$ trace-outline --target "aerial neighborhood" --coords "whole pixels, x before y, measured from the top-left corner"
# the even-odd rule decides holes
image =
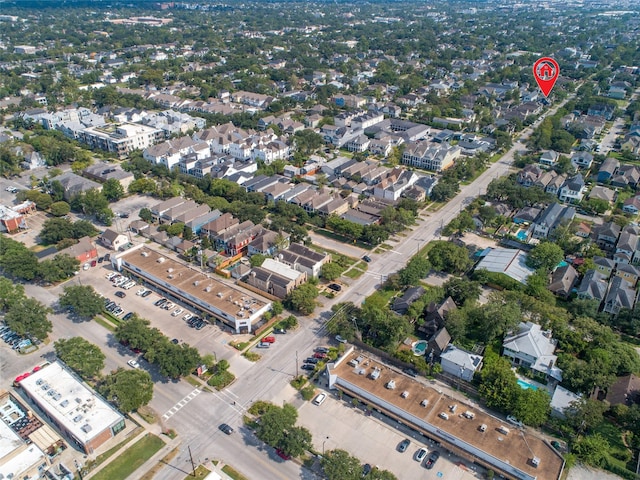
[[[275,479],[382,480],[427,478],[547,480],[640,477],[640,6],[630,0],[595,2],[288,2],[36,1],[3,1],[0,17],[0,479]]]

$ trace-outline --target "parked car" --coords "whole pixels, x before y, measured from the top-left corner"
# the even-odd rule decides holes
[[[309,370],[307,371],[315,370],[315,365],[311,364],[303,364],[300,368],[304,370]]]
[[[275,343],[276,340],[275,337],[271,336],[266,336],[268,337],[264,337],[261,341],[263,342],[270,343]]]
[[[136,369],[140,368],[140,364],[135,360],[133,359],[131,359],[127,361],[127,364],[133,368]]]
[[[517,418],[511,415],[508,415],[506,418],[508,422],[520,428],[524,428],[524,424],[518,420],[517,419]]]
[[[336,292],[340,292],[342,288],[341,285],[334,283],[332,283],[328,285],[327,288],[332,290]]]
[[[362,470],[362,475],[363,477],[368,475],[372,470],[372,468],[370,464],[364,464]]]
[[[228,435],[231,435],[234,431],[234,429],[229,425],[225,423],[224,423],[220,425],[219,428],[222,432]]]
[[[399,443],[397,448],[399,452],[404,453],[408,448],[410,444],[410,440],[408,439],[404,439]]]
[[[284,460],[290,460],[292,457],[288,455],[282,450],[280,449],[276,449],[275,451],[278,456]]]
[[[285,329],[277,328],[276,328],[272,331],[276,334],[285,334],[287,333]]]
[[[183,309],[181,308],[177,308],[179,309],[174,310],[171,315],[174,317],[176,317],[183,313]]]
[[[190,320],[193,316],[192,314],[187,312],[182,318],[182,320],[186,321]]]
[[[104,257],[99,257],[98,259],[98,263],[103,263],[104,261]]]
[[[126,293],[122,291],[116,291],[114,295],[120,298],[124,298],[126,297]]]
[[[90,264],[89,263],[85,263],[83,266],[83,270],[85,270],[85,271],[89,269],[90,268]]]
[[[167,301],[166,299],[162,298],[158,300],[153,304],[158,307],[162,307]]]
[[[371,258],[368,256],[366,255],[362,257],[363,260],[368,263],[371,262]]]
[[[313,403],[314,404],[320,406],[326,399],[327,395],[324,393],[320,393],[314,398]]]
[[[422,462],[426,456],[428,452],[428,451],[426,448],[422,447],[417,451],[415,456],[415,460],[419,462]]]
[[[260,342],[257,344],[257,348],[270,348],[271,344],[266,342]]]
[[[327,358],[327,354],[319,352],[315,352],[313,355],[314,358],[322,359]]]
[[[172,343],[177,345],[178,343],[179,345],[179,340],[177,338],[173,338],[171,341]]]
[[[151,290],[147,290],[140,296],[144,298],[152,294]]]
[[[137,296],[141,296],[147,291],[146,288],[143,287],[137,291],[136,294]]]
[[[309,357],[303,362],[310,364],[314,364],[314,365],[318,363],[319,361],[319,359],[313,357]]]
[[[425,464],[425,468],[430,469],[432,469],[439,458],[441,454],[437,451],[433,451],[429,456]]]
[[[167,302],[161,307],[166,310],[170,310],[174,308],[175,306],[176,305],[172,302]]]
[[[123,320],[127,321],[128,320],[132,317],[134,312],[128,312],[123,318]]]
[[[343,344],[347,343],[347,340],[340,335],[336,335],[335,338],[339,343],[343,343]]]
[[[325,354],[329,352],[329,348],[325,347],[317,347],[313,350],[316,352],[322,353],[326,353]]]

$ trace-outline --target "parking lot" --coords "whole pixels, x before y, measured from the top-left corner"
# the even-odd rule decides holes
[[[154,305],[159,299],[168,297],[159,294],[154,291],[149,295],[145,297],[135,294],[144,286],[138,284],[126,290],[113,284],[106,276],[114,271],[109,262],[105,262],[80,273],[82,282],[93,286],[97,292],[119,305],[123,311],[119,318],[123,318],[128,312],[134,312],[143,318],[150,320],[152,326],[157,328],[171,339],[176,339],[181,343],[186,343],[198,349],[203,356],[209,353],[215,354],[217,359],[223,358],[228,359],[237,355],[236,350],[228,346],[232,338],[228,333],[221,330],[218,326],[207,324],[199,330],[189,326],[183,318],[186,313],[196,316],[196,312],[179,303],[176,299],[168,299],[176,305],[169,310]],[[178,309],[182,310],[178,315],[172,316]],[[117,296],[115,292],[120,292],[121,298]]]
[[[454,456],[424,437],[395,421],[378,415],[368,415],[361,409],[353,408],[348,402],[338,399],[335,392],[327,392],[327,398],[320,406],[307,401],[299,410],[299,423],[309,429],[313,436],[315,449],[320,452],[336,449],[344,449],[364,463],[391,471],[401,480],[428,479],[469,480],[480,477],[473,469],[477,467]],[[441,456],[432,469],[426,469],[423,462],[415,461],[415,455],[421,447],[427,448],[430,453],[435,450],[439,451]],[[399,452],[397,447],[403,439],[410,439],[410,445],[404,453]]]

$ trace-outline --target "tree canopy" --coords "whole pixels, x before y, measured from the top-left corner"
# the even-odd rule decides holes
[[[72,285],[64,287],[64,293],[60,296],[59,303],[61,306],[71,308],[78,317],[91,318],[98,314],[102,311],[104,304],[102,297],[96,292],[92,286],[88,285]]]
[[[97,377],[104,367],[105,356],[98,346],[91,343],[80,337],[73,337],[69,339],[62,338],[54,343],[55,352],[57,356],[84,379],[87,380]]]
[[[112,402],[123,412],[128,412],[135,411],[150,402],[153,396],[153,382],[149,373],[143,370],[137,369],[118,369],[117,371],[105,377],[104,381],[99,384],[98,391],[108,400]]]

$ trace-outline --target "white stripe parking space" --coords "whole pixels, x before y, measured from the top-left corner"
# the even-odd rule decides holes
[[[163,420],[167,420],[181,409],[198,395],[203,391],[197,388],[192,391],[192,392],[177,403],[162,416]]]

